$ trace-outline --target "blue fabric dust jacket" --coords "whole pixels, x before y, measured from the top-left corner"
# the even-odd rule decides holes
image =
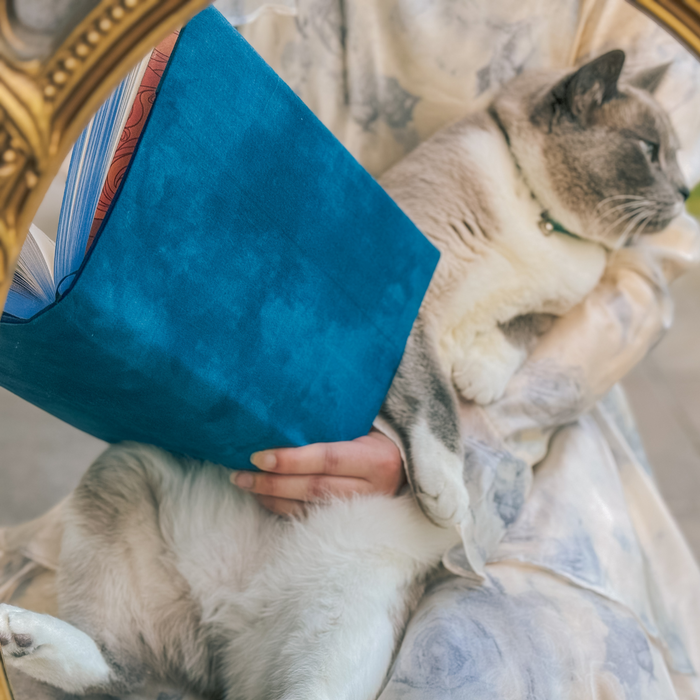
[[[0,323],[0,385],[78,428],[107,441],[136,440],[236,468],[250,468],[249,455],[259,449],[356,438],[367,432],[385,397],[439,254],[357,162],[215,9],[206,9],[182,30],[130,168],[96,241],[67,294],[30,320]]]

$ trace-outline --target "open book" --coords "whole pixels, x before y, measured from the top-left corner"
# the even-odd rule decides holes
[[[92,118],[72,149],[54,241],[35,225],[31,226],[19,258],[12,283],[3,313],[17,318],[28,319],[55,301],[69,289],[116,193],[147,119],[157,87],[175,43],[177,32],[168,37],[134,68]]]
[[[146,101],[152,106],[139,137],[133,135],[131,117],[143,104],[133,97],[150,73],[134,71],[84,133],[71,156],[53,261],[51,244],[34,229],[25,252],[7,312],[0,322],[0,385],[78,428],[108,442],[135,440],[235,468],[250,468],[249,456],[260,449],[353,439],[368,432],[390,386],[439,255],[379,185],[217,11],[211,7],[193,18],[181,31],[157,88]],[[87,251],[91,231],[97,235]]]

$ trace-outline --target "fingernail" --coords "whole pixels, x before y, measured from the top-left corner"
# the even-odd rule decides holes
[[[274,451],[268,451],[261,451],[252,454],[250,458],[251,463],[263,471],[271,471],[275,469],[277,461]]]
[[[251,489],[254,483],[254,479],[253,475],[247,472],[242,472],[235,475],[233,481],[235,485],[242,489]]]

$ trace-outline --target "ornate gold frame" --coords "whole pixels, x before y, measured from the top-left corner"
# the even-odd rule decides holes
[[[154,45],[211,1],[207,0],[102,0],[84,17],[74,18],[74,28],[64,37],[41,36],[19,25],[12,0],[0,0],[0,307],[4,302],[16,260],[33,217],[47,189],[71,146],[93,113],[133,65]],[[629,0],[632,4],[653,17],[700,58],[700,0]],[[12,695],[0,651],[0,700],[12,700]]]

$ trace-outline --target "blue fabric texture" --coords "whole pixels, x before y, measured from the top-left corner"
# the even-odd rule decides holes
[[[385,398],[439,254],[358,163],[215,9],[200,12],[182,31],[135,157],[96,243],[68,294],[29,321],[0,325],[0,384],[76,427],[108,441],[137,440],[237,468],[250,468],[249,455],[258,449],[355,438],[366,433]]]

